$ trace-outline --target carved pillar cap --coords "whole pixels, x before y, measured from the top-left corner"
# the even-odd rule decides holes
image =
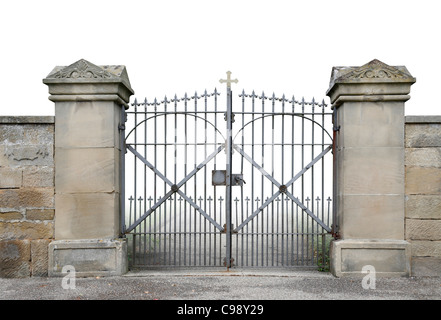
[[[130,97],[134,92],[131,87],[126,68],[122,65],[110,65],[98,66],[86,60],[82,59],[68,66],[56,66],[42,82],[49,86],[50,100],[55,102],[60,101],[87,101],[100,100],[109,101],[114,100],[127,107]]]
[[[341,104],[342,100],[348,101],[351,99],[358,101],[361,99],[368,99],[365,101],[376,101],[385,100],[404,101],[410,98],[407,94],[410,92],[410,86],[417,81],[409,72],[405,66],[390,66],[376,59],[360,67],[333,67],[330,82],[330,86],[326,93],[330,98],[335,107]]]

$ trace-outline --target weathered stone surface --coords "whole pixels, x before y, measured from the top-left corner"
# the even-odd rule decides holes
[[[0,144],[2,145],[17,144],[23,144],[23,136],[24,128],[25,127],[11,124],[3,124],[1,125],[0,126]]]
[[[412,240],[411,242],[412,252],[412,256],[420,256],[441,257],[441,241],[432,241],[416,240]]]
[[[432,167],[441,168],[441,148],[405,148],[405,166],[424,167]]]
[[[362,269],[365,265],[370,265],[374,266],[377,276],[406,276],[410,275],[410,244],[402,240],[375,240],[361,239],[357,240],[351,239],[331,241],[330,259],[331,257],[331,271],[336,277],[353,276],[363,276]]]
[[[118,150],[111,148],[89,148],[67,149],[59,148],[56,154],[56,172],[55,177],[57,193],[74,193],[97,192],[110,192],[117,191],[119,174],[115,165]]]
[[[0,208],[10,208],[33,207],[43,207],[54,208],[54,188],[22,188],[20,189],[4,189],[0,190]]]
[[[22,170],[19,168],[0,167],[0,189],[5,188],[20,188],[22,185]]]
[[[55,215],[55,210],[53,209],[27,209],[26,212],[26,219],[29,220],[53,220]]]
[[[53,147],[50,145],[5,145],[2,151],[2,156],[0,160],[0,165],[5,166],[25,166],[30,165],[53,166]]]
[[[56,131],[56,147],[60,148],[111,147],[119,148],[119,137],[118,124],[120,123],[121,109],[117,104],[108,102],[98,101],[89,101],[79,102],[75,101],[73,102],[61,102],[57,103],[56,112],[57,120],[55,129]]]
[[[346,214],[340,219],[340,231],[342,236],[346,239],[387,239],[404,240],[404,203],[400,195],[345,195],[338,198],[342,197],[341,208]]]
[[[0,220],[19,220],[23,218],[23,216],[21,212],[19,211],[7,211],[3,212],[0,212]]]
[[[117,237],[119,233],[119,194],[115,193],[82,193],[80,194],[56,194],[56,201],[55,238],[58,240],[83,239],[111,239]]]
[[[406,175],[405,190],[406,194],[441,194],[441,170],[438,168],[412,167],[406,167]]]
[[[406,218],[421,219],[437,219],[441,220],[441,195],[406,195]]]
[[[339,111],[342,118],[349,119],[341,129],[340,133],[344,142],[345,148],[352,147],[403,147],[404,125],[403,127],[404,110],[402,103],[386,102],[374,102],[367,105],[361,102],[348,102],[340,107]],[[375,123],[376,129],[372,131],[372,123]]]
[[[441,147],[441,124],[406,124],[405,129],[405,146],[410,148],[431,147]]]
[[[24,140],[27,145],[54,145],[54,125],[34,124],[32,125],[24,125],[24,131],[23,136]]]
[[[52,239],[54,236],[54,227],[53,222],[30,222],[26,221],[12,222],[0,222],[0,235],[2,235],[2,239]]]
[[[23,187],[54,187],[54,167],[50,166],[27,166],[23,168]]]
[[[29,240],[0,240],[0,277],[9,278],[16,278],[29,277],[30,275],[31,246]]]
[[[406,222],[406,239],[411,240],[441,240],[441,220],[428,220],[410,219],[406,219],[405,224]]]
[[[39,240],[31,240],[31,272],[32,276],[36,276],[41,277],[48,275],[48,246],[51,240],[45,239]]]
[[[371,147],[367,148],[348,148],[343,150],[343,161],[341,173],[344,177],[338,182],[342,187],[341,191],[347,194],[404,194],[404,190],[403,186],[404,180],[404,148],[378,148]]]
[[[2,127],[6,125],[14,125],[19,127],[23,127],[21,126],[19,125],[27,124],[45,124],[50,126],[54,124],[55,119],[54,116],[0,116],[0,124],[4,124],[0,127]]]
[[[51,242],[49,246],[49,276],[65,276],[62,272],[63,266],[69,265],[74,266],[76,272],[76,276],[82,277],[99,276],[111,276],[122,275],[128,271],[127,250],[127,239],[114,239],[112,240],[64,240]]]
[[[441,277],[441,258],[433,257],[413,257],[412,260],[412,275],[415,276],[428,276]]]

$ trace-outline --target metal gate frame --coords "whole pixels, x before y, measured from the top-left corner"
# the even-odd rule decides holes
[[[264,93],[259,97],[253,93],[251,95],[247,95],[243,92],[239,95],[242,99],[243,106],[245,98],[251,98],[253,107],[252,114],[252,120],[245,124],[244,120],[245,112],[243,107],[242,113],[238,112],[233,112],[231,83],[237,83],[237,79],[232,81],[231,77],[231,72],[227,72],[227,80],[220,80],[221,83],[226,83],[227,87],[226,106],[226,111],[217,111],[217,96],[220,95],[215,88],[214,94],[207,94],[206,90],[202,97],[196,94],[191,98],[195,100],[195,110],[198,98],[205,98],[205,111],[198,111],[205,114],[205,118],[199,116],[197,112],[177,112],[177,102],[183,100],[185,104],[185,111],[187,110],[187,103],[190,99],[186,94],[183,99],[177,99],[176,95],[170,102],[166,97],[161,103],[155,99],[153,103],[148,103],[146,99],[143,103],[139,103],[135,100],[134,104],[135,108],[134,112],[126,111],[127,115],[131,113],[135,116],[135,126],[125,136],[125,127],[121,128],[122,132],[121,136],[123,137],[122,142],[121,149],[128,151],[135,156],[135,177],[136,175],[136,161],[140,161],[144,166],[144,189],[147,182],[145,176],[145,168],[150,169],[155,175],[155,194],[156,192],[156,177],[158,177],[166,187],[163,192],[163,196],[159,197],[156,202],[150,197],[148,200],[145,193],[143,199],[141,195],[137,200],[136,189],[136,181],[135,184],[135,197],[131,196],[129,199],[129,225],[126,227],[125,190],[121,191],[121,209],[122,213],[121,224],[121,233],[124,235],[133,234],[133,258],[136,262],[136,245],[135,237],[137,233],[133,231],[143,222],[157,211],[161,206],[166,204],[166,201],[172,199],[174,202],[175,218],[176,220],[176,200],[180,201],[179,207],[181,207],[183,199],[196,213],[200,214],[199,218],[203,217],[205,222],[207,222],[220,234],[224,234],[226,243],[225,246],[225,256],[222,261],[225,267],[230,268],[234,266],[233,249],[233,237],[238,234],[255,219],[260,215],[263,215],[264,210],[266,209],[276,201],[280,201],[279,197],[282,196],[288,205],[288,201],[292,202],[291,209],[295,205],[297,209],[304,213],[316,224],[318,229],[319,227],[327,233],[331,233],[331,229],[329,220],[330,214],[330,206],[331,198],[327,198],[327,222],[323,221],[325,205],[324,193],[322,189],[322,199],[317,198],[316,211],[319,207],[318,201],[321,201],[321,205],[322,219],[320,219],[319,214],[314,212],[314,201],[308,198],[304,199],[303,195],[301,200],[293,195],[293,186],[295,182],[303,177],[308,170],[313,170],[314,165],[321,160],[322,164],[322,187],[323,189],[324,163],[323,157],[330,151],[332,151],[332,137],[325,128],[325,115],[332,115],[332,113],[325,113],[325,109],[326,105],[323,100],[321,104],[315,102],[314,99],[309,103],[305,102],[303,98],[300,102],[295,100],[294,96],[290,102],[284,96],[280,99],[273,96],[269,98],[272,102],[273,108],[272,112],[264,112],[263,109],[264,102],[267,98]],[[244,149],[243,138],[242,139],[242,144],[238,143],[234,143],[236,137],[241,133],[243,137],[245,128],[250,125],[253,127],[253,136],[254,134],[254,123],[258,121],[262,121],[262,129],[263,127],[264,118],[272,117],[274,126],[274,116],[284,116],[298,117],[302,119],[302,130],[304,130],[303,125],[304,120],[311,122],[314,136],[314,127],[317,126],[321,129],[322,136],[321,151],[318,155],[314,153],[314,146],[311,147],[312,151],[311,160],[305,165],[303,164],[304,156],[302,153],[302,169],[297,172],[291,179],[284,183],[279,182],[274,176],[274,169],[271,175],[266,171],[263,165],[259,165]],[[199,162],[189,173],[185,172],[185,177],[178,182],[176,178],[176,159],[175,157],[174,183],[168,178],[166,173],[161,172],[155,164],[147,160],[147,142],[139,144],[137,143],[136,134],[137,128],[143,125],[147,137],[147,121],[151,120],[155,120],[155,140],[153,144],[155,147],[155,155],[158,143],[156,139],[156,119],[168,115],[174,115],[175,119],[175,131],[177,126],[176,119],[178,114],[194,117],[195,121],[198,119],[205,121],[205,131],[208,125],[212,126],[216,132],[215,135],[220,134],[225,143],[219,143],[215,140],[215,150],[207,156],[206,153],[203,161]],[[237,198],[233,200],[233,188],[242,187],[245,182],[242,174],[232,174],[233,152],[236,152],[251,165],[252,170],[256,170],[262,174],[262,179],[267,179],[271,184],[271,189],[276,188],[276,191],[272,190],[272,195],[264,201],[262,193],[262,199],[257,201],[257,208],[244,219],[235,227],[232,222],[232,211],[233,201],[237,201]],[[203,169],[206,171],[206,165],[224,150],[226,154],[226,161],[225,170],[217,170],[216,166],[212,173],[213,175],[213,186],[225,185],[225,223],[223,226],[212,216],[211,212],[208,212],[207,205],[202,208],[200,199],[198,198],[200,205],[197,204],[196,195],[194,199],[186,194],[182,189],[190,179],[194,178],[199,171]],[[226,138],[218,128],[215,119],[214,124],[207,120],[207,98],[214,95],[215,103],[215,113],[224,113],[224,119],[226,122]],[[284,112],[274,113],[274,104],[277,100],[282,102],[284,108],[285,101],[292,104],[292,112]],[[242,116],[242,126],[233,138],[233,127],[234,117],[240,113]],[[255,112],[254,105],[256,97],[262,100],[262,113]],[[314,109],[317,105],[323,111],[317,114],[321,116],[322,122],[320,123],[314,119],[315,114]],[[294,104],[298,104],[302,106],[302,112],[294,112]],[[181,265],[180,252],[177,264],[176,251],[175,246],[174,259],[175,264]],[[167,111],[167,103],[174,103],[174,111]],[[165,107],[164,112],[158,112],[156,107],[163,103]],[[312,105],[312,112],[308,114],[305,111],[305,105]],[[125,171],[125,153],[122,151],[122,159],[123,166],[122,171]],[[137,209],[137,201],[139,201],[138,209],[141,209],[143,200],[144,206],[144,210],[140,211],[138,216],[136,213]],[[292,130],[292,152],[294,155],[294,127]],[[242,194],[241,204],[242,202],[242,216],[243,214],[244,200],[247,201],[247,213],[249,200],[244,199]],[[138,122],[136,118],[137,114],[144,114],[144,119]],[[221,183],[214,181],[215,175],[222,176]],[[136,106],[145,106],[143,113],[136,110]],[[154,111],[148,112],[146,106],[154,106]],[[177,134],[175,134],[174,146],[176,156]],[[263,253],[264,249],[262,240],[262,246],[261,250],[262,258],[262,266],[264,261]],[[171,232],[172,227],[170,223],[170,233],[178,234],[175,224],[174,232]],[[128,139],[134,133],[134,142],[130,143]],[[138,149],[138,145],[144,146],[144,154]],[[125,173],[122,173],[121,177],[124,185]],[[262,151],[264,148],[263,135],[262,133]],[[212,201],[212,199],[205,197],[204,201]],[[325,144],[325,136],[329,139],[327,144]],[[302,139],[302,149],[306,144]],[[283,236],[283,232],[278,234],[277,232],[273,234]],[[195,250],[194,262],[196,262],[196,252]],[[312,204],[312,208],[309,207],[309,200]],[[195,154],[197,148],[195,139]],[[136,267],[137,262],[131,264]],[[131,219],[132,214],[134,218],[132,223]],[[321,242],[324,250],[324,241]],[[186,119],[186,130],[187,132],[187,117]],[[303,194],[303,181],[302,183],[302,196]],[[222,204],[222,198],[220,198],[220,204]],[[164,215],[167,213],[164,208]],[[168,130],[165,128],[164,134]],[[206,184],[208,179],[204,179]],[[201,229],[200,234],[204,234]],[[264,182],[262,181],[262,187],[263,188]],[[170,197],[175,196],[174,200]],[[273,138],[273,147],[274,145],[274,136]],[[204,142],[207,143],[207,137]],[[163,156],[166,157],[166,151]],[[149,205],[146,204],[149,199]],[[259,201],[262,203],[259,207]],[[179,195],[179,199],[175,198]],[[237,211],[236,213],[236,221],[237,219]],[[262,235],[263,233],[263,225],[262,227]],[[184,253],[186,247],[184,245]],[[286,259],[288,261],[288,253]],[[187,154],[187,149],[184,150]],[[168,245],[171,249],[171,244]],[[199,262],[202,262],[200,257]],[[196,241],[196,234],[194,240]],[[288,248],[288,241],[286,245]],[[314,141],[310,144],[313,145]],[[170,219],[172,218],[170,213]],[[188,249],[191,250],[190,246]]]

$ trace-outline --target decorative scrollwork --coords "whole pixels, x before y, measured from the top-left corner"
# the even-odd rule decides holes
[[[97,79],[111,78],[114,76],[107,71],[83,59],[71,65],[56,72],[52,77],[62,79],[88,79],[99,78]]]

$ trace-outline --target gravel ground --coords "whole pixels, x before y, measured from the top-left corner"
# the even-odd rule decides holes
[[[441,300],[441,278],[412,277],[408,278],[378,278],[375,282],[375,289],[363,289],[362,279],[351,278],[336,278],[329,274],[315,271],[270,270],[258,271],[252,270],[216,271],[182,270],[178,271],[153,271],[131,272],[126,275],[117,277],[79,278],[75,279],[75,289],[62,289],[63,278],[0,279],[0,300],[228,300],[232,301],[243,300],[425,300]],[[68,285],[74,282],[64,282]]]

